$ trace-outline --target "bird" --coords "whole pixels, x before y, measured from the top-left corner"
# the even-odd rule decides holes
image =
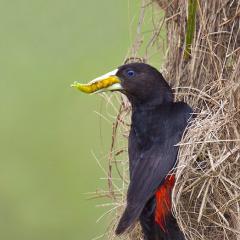
[[[128,140],[129,168],[129,183],[126,200],[126,206],[115,231],[118,236],[132,229],[139,220],[145,240],[185,240],[184,235],[180,229],[174,216],[171,211],[172,205],[171,195],[175,182],[175,175],[174,171],[177,163],[178,145],[190,121],[193,111],[191,107],[183,101],[175,102],[173,91],[160,72],[152,66],[145,63],[140,63],[134,62],[125,64],[110,72],[86,84],[75,82],[71,85],[84,93],[99,93],[109,91],[113,92],[118,91],[126,95],[132,106],[131,125]]]

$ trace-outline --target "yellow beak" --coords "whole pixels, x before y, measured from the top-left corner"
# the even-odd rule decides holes
[[[104,75],[93,80],[87,84],[83,84],[76,82],[74,82],[71,86],[85,93],[98,93],[108,91],[114,91],[123,89],[120,83],[120,79],[116,76],[118,69],[115,70],[110,72]]]

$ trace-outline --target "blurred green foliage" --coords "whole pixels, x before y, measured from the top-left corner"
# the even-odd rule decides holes
[[[84,193],[94,191],[99,187],[106,187],[106,182],[98,179],[103,175],[92,154],[91,150],[98,156],[103,156],[109,147],[111,138],[111,124],[106,123],[97,116],[94,111],[100,111],[104,103],[98,96],[86,96],[69,87],[74,80],[85,82],[118,66],[124,58],[131,41],[130,27],[132,19],[139,12],[139,1],[117,0],[86,1],[80,0],[46,0],[40,1],[20,0],[0,0],[0,11],[0,163],[0,239],[9,240],[60,240],[91,239],[105,232],[106,226],[104,222],[96,224],[96,220],[106,210],[94,207],[99,201],[89,201]]]

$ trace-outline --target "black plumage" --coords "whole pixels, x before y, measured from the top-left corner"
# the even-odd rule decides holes
[[[169,174],[176,164],[178,149],[176,145],[180,140],[187,125],[192,112],[191,108],[185,102],[173,102],[173,92],[159,71],[149,65],[142,63],[132,63],[121,66],[117,69],[94,80],[87,84],[74,83],[72,86],[83,92],[87,93],[109,91],[120,91],[127,96],[132,106],[132,119],[128,145],[129,157],[130,182],[127,194],[127,206],[120,220],[116,230],[116,234],[121,234],[133,226],[139,219],[144,234],[145,240],[183,240],[184,236],[180,230],[175,219],[171,213],[171,194],[175,179],[173,173]]]
[[[171,240],[180,240],[184,238],[178,227],[175,218],[170,214],[165,220],[166,230],[161,229],[154,220],[156,208],[156,203],[155,194],[157,190],[164,182],[166,177],[176,163],[178,149],[175,145],[179,142],[186,127],[192,110],[185,102],[173,102],[173,94],[171,89],[162,76],[159,71],[149,65],[141,63],[133,63],[121,66],[116,74],[121,80],[121,84],[123,88],[123,93],[127,95],[132,105],[132,121],[128,144],[130,168],[130,182],[127,195],[127,205],[116,230],[116,234],[121,234],[127,229],[134,225],[139,218],[145,235],[145,239],[150,240]]]

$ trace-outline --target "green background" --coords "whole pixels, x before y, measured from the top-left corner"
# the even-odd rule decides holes
[[[104,102],[97,96],[86,96],[69,87],[74,80],[85,82],[115,68],[121,64],[131,43],[131,37],[132,21],[139,11],[139,1],[117,0],[97,0],[93,1],[65,0],[0,0],[0,181],[0,239],[8,240],[12,239],[25,240],[54,240],[91,239],[103,233],[106,229],[106,220],[97,224],[95,220],[107,210],[95,206],[99,201],[89,201],[84,193],[94,191],[98,188],[106,187],[106,182],[98,179],[104,175],[98,166],[91,152],[100,158],[103,165],[106,160],[101,157],[106,154],[110,144],[111,136],[111,124],[104,122],[93,111],[101,111]]]

